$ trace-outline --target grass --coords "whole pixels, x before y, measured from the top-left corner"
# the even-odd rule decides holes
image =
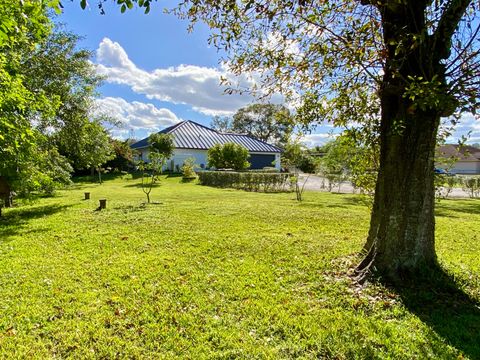
[[[437,253],[448,274],[435,283],[396,289],[373,283],[361,289],[353,284],[345,273],[357,260],[354,255],[360,249],[367,234],[369,212],[357,196],[307,192],[303,203],[296,202],[293,194],[263,194],[204,187],[173,177],[162,179],[162,185],[152,190],[152,199],[159,204],[143,205],[145,198],[135,178],[110,180],[101,185],[79,183],[53,197],[6,210],[0,228],[0,358],[59,358],[246,359],[334,358],[339,359],[423,359],[480,358],[480,202],[473,200],[445,200],[437,208]],[[108,198],[107,210],[95,211],[100,198]],[[82,200],[84,191],[91,191],[91,200]]]

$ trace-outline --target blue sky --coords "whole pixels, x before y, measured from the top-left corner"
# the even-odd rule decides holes
[[[92,60],[99,72],[106,77],[105,84],[99,89],[98,110],[118,118],[124,124],[123,128],[116,131],[115,136],[126,137],[133,133],[138,139],[182,120],[193,120],[208,126],[214,115],[231,115],[239,108],[252,103],[254,99],[246,95],[223,95],[224,88],[219,84],[220,77],[233,77],[224,66],[219,65],[220,55],[215,48],[208,45],[209,28],[199,24],[191,34],[187,30],[188,22],[180,20],[174,16],[163,13],[163,7],[168,6],[170,1],[154,3],[150,13],[145,15],[142,10],[135,8],[122,14],[118,6],[109,1],[104,3],[106,15],[101,15],[96,5],[97,0],[90,0],[91,5],[85,10],[80,9],[79,1],[63,1],[64,11],[56,20],[65,24],[67,29],[86,38],[79,45],[94,52],[95,56]],[[458,129],[448,141],[455,141],[461,136],[472,130],[470,142],[480,142],[480,124],[471,116],[465,114]],[[333,129],[327,125],[321,125],[304,140],[309,145],[321,144],[332,138],[329,134]],[[248,84],[249,78],[239,80]]]

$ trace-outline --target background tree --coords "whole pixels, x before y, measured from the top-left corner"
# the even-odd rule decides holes
[[[286,145],[294,129],[294,119],[289,110],[284,105],[268,104],[253,104],[238,110],[231,118],[227,116],[215,116],[212,120],[211,127],[220,132],[231,132],[245,134],[266,142],[273,143],[280,147]]]
[[[99,167],[103,161],[109,158],[111,149],[100,119],[91,120],[93,115],[95,90],[102,80],[95,74],[95,70],[89,59],[92,53],[77,48],[79,37],[58,27],[54,27],[47,15],[52,7],[58,6],[58,1],[47,2],[28,1],[20,2],[15,1],[0,5],[2,28],[0,32],[2,43],[5,47],[2,51],[2,84],[0,90],[0,134],[0,173],[7,179],[13,189],[21,195],[27,195],[33,191],[39,191],[51,194],[55,187],[69,182],[73,167],[88,166]],[[10,31],[14,31],[14,37],[10,38]]]
[[[62,26],[57,25],[52,33],[33,51],[23,55],[25,82],[27,87],[36,91],[41,90],[47,97],[58,99],[59,103],[58,110],[51,114],[36,116],[36,129],[48,139],[46,145],[57,148],[60,154],[66,157],[75,170],[93,168],[99,168],[103,163],[98,162],[109,158],[112,150],[106,137],[107,133],[102,129],[102,125],[114,123],[114,119],[96,112],[94,99],[96,95],[96,88],[101,84],[102,78],[98,76],[90,60],[92,53],[84,49],[78,49],[79,36],[64,30]]]
[[[122,171],[126,171],[130,169],[134,166],[134,151],[130,148],[131,142],[128,140],[124,140],[124,141],[116,139],[109,139],[112,146],[115,156],[114,158],[108,161],[105,165],[105,167],[108,167]]]
[[[210,127],[218,131],[224,133],[233,131],[232,130],[232,118],[227,116],[214,116],[210,124]]]
[[[226,143],[224,144],[216,144],[208,150],[207,157],[208,165],[217,169],[233,169],[238,171],[246,169],[250,167],[250,163],[246,160],[250,157],[248,150],[243,146],[238,144],[232,143]]]
[[[281,147],[286,144],[293,131],[294,126],[294,122],[289,110],[284,105],[268,104],[255,104],[239,109],[234,115],[231,124],[231,131],[238,133],[246,134],[263,141],[276,144]]]
[[[302,201],[306,183],[311,175],[317,173],[320,164],[319,159],[312,157],[302,143],[298,140],[290,140],[285,144],[282,156],[282,163],[286,169],[295,175],[290,179],[293,183],[296,194],[296,198],[298,201]],[[306,174],[301,178],[300,171]]]
[[[149,163],[139,162],[139,170],[142,171],[142,191],[146,194],[148,203],[150,203],[150,194],[153,187],[157,180],[157,175],[161,174],[168,158],[172,157],[175,148],[172,136],[168,134],[155,133],[150,135],[148,140],[149,146],[149,151],[148,155],[149,159]]]
[[[25,83],[25,78],[22,73],[23,69],[22,56],[26,51],[34,51],[49,34],[51,26],[47,16],[48,2],[26,1],[7,1],[0,4],[0,55],[0,174],[13,190],[17,190],[23,169],[29,169],[26,164],[32,164],[31,159],[38,155],[38,140],[43,141],[41,134],[31,125],[31,114],[52,115],[58,107],[59,103],[58,99],[48,97],[42,89],[30,89]],[[33,187],[39,180],[35,177],[28,187]],[[32,178],[29,173],[28,178]]]

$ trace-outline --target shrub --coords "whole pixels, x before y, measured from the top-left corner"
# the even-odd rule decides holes
[[[223,145],[219,144],[215,145],[208,150],[208,162],[209,166],[218,169],[226,169],[243,170],[249,168],[250,164],[247,160],[249,156],[248,150],[243,146],[238,144],[232,143],[227,143]]]
[[[266,173],[278,173],[281,171],[273,167],[265,167],[261,169],[254,169],[248,170],[249,172]]]
[[[198,173],[199,179],[199,183],[203,185],[224,188],[232,188],[258,192],[273,192],[292,191],[292,188],[290,180],[291,175],[284,173],[251,172],[212,171],[203,171]]]
[[[195,159],[192,157],[186,158],[182,166],[182,178],[185,180],[192,180],[196,178],[195,167],[196,169]]]
[[[311,156],[307,154],[302,154],[297,161],[296,165],[298,169],[305,173],[311,174],[315,174],[318,170],[319,166],[319,159]]]

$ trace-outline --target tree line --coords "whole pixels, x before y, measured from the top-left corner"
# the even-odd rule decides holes
[[[91,169],[100,170],[102,165],[109,161],[116,167],[125,165],[121,159],[132,157],[128,144],[111,139],[105,125],[114,124],[115,120],[95,110],[95,97],[103,79],[96,72],[90,60],[92,53],[79,47],[80,37],[54,22],[55,14],[47,2],[29,1],[9,1],[0,3],[0,79],[0,178],[4,188],[2,204],[8,206],[10,202],[7,192],[14,192],[21,197],[36,193],[52,194],[56,188],[70,182],[71,175],[76,171]]]

